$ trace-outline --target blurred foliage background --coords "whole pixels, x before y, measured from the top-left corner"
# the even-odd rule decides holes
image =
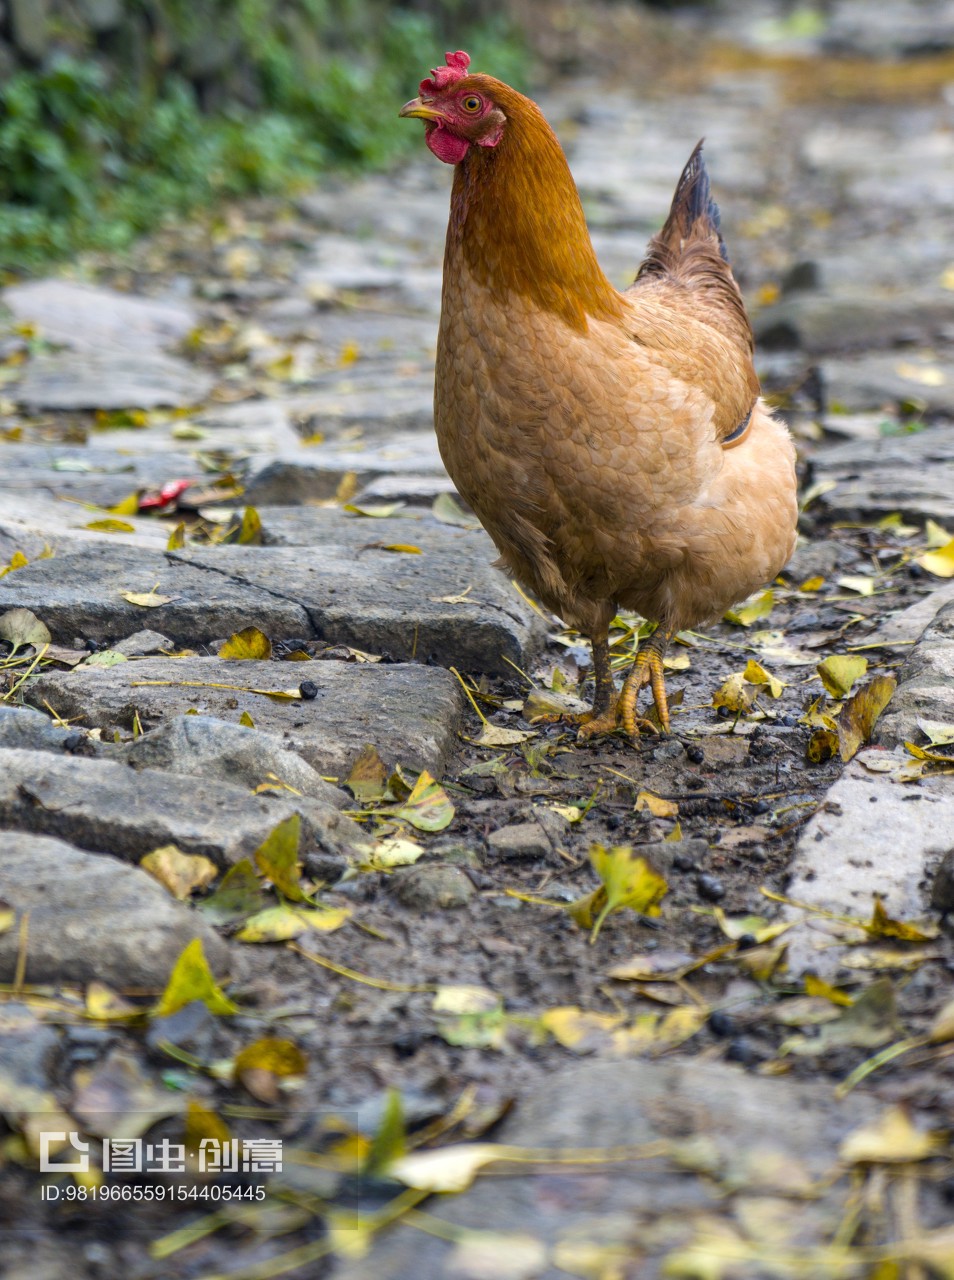
[[[289,191],[312,182],[327,167],[380,167],[418,141],[395,115],[439,50],[464,46],[483,64],[519,86],[528,81],[523,22],[515,7],[487,0],[151,0],[0,0],[0,269],[19,272],[85,248],[117,249],[164,219],[225,197]]]

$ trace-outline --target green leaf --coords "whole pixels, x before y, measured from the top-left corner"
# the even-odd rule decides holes
[[[196,938],[185,947],[175,964],[162,997],[153,1011],[153,1017],[167,1017],[192,1002],[200,1001],[215,1015],[230,1015],[238,1012],[238,1007],[226,996],[217,983],[209,968],[201,939]]]
[[[816,669],[826,689],[831,696],[840,699],[846,697],[854,683],[866,673],[868,664],[867,659],[859,655],[834,655],[819,663]]]
[[[200,910],[216,924],[227,924],[249,917],[262,909],[266,900],[259,878],[250,859],[244,858],[228,870],[216,891],[198,904]]]
[[[87,523],[84,527],[91,531],[113,533],[131,533],[135,532],[135,526],[123,520],[112,518],[100,519]]]
[[[725,620],[734,624],[747,627],[757,620],[766,616],[771,612],[774,602],[774,596],[772,590],[767,590],[750,598],[736,609],[727,611],[724,616]]]
[[[608,849],[595,843],[590,850],[591,862],[603,885],[593,893],[569,906],[569,912],[582,927],[592,927],[590,942],[595,942],[607,914],[627,908],[648,916],[660,915],[659,903],[668,891],[667,881],[641,856],[637,856],[629,845]]]
[[[401,1094],[397,1089],[389,1089],[381,1123],[373,1140],[365,1162],[363,1172],[367,1177],[385,1172],[392,1163],[404,1155],[406,1148],[406,1132]]]
[[[305,896],[299,884],[299,868],[298,855],[300,844],[300,816],[295,812],[275,828],[254,854],[255,861],[262,872],[285,897],[293,901],[303,901]]]
[[[396,816],[402,818],[418,829],[433,832],[445,829],[453,820],[455,813],[454,807],[445,791],[425,769],[420,775],[407,801],[396,812]]]

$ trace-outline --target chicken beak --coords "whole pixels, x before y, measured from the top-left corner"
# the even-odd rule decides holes
[[[441,118],[439,112],[428,107],[423,104],[420,98],[415,98],[404,105],[398,113],[400,118],[418,118],[426,120],[437,120]]]

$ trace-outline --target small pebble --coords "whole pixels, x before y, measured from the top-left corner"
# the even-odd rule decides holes
[[[673,857],[672,864],[673,868],[678,871],[685,872],[694,870],[696,866],[695,859],[687,853],[682,852],[677,854]]]
[[[711,1032],[718,1037],[723,1038],[733,1035],[735,1031],[735,1023],[729,1014],[723,1011],[715,1010],[709,1015],[708,1026]]]
[[[307,700],[311,700],[316,698],[318,693],[318,687],[313,681],[303,681],[299,687],[299,692],[302,699]]]
[[[726,1059],[744,1065],[750,1065],[759,1061],[760,1056],[749,1040],[739,1037],[730,1043],[726,1052]]]
[[[945,854],[935,873],[931,894],[931,904],[934,909],[944,914],[954,912],[954,848]]]
[[[702,748],[695,743],[686,747],[685,752],[687,759],[692,763],[698,765],[703,763],[705,758]]]
[[[708,873],[701,873],[696,880],[696,886],[699,896],[705,900],[714,902],[720,900],[725,896],[726,890],[725,886],[719,878]]]

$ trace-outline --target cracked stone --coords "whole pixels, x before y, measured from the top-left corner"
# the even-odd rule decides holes
[[[244,787],[206,779],[198,786],[194,778],[150,769],[133,770],[128,765],[105,760],[14,749],[0,749],[0,826],[58,837],[95,852],[107,851],[132,861],[165,844],[175,844],[186,853],[201,854],[225,867],[251,855],[277,824],[296,812],[301,816],[303,850],[314,845],[334,853],[355,851],[366,843],[360,828],[331,806],[310,799],[250,794]]]
[[[107,735],[131,730],[136,712],[147,729],[191,710],[236,724],[246,710],[258,729],[276,735],[322,775],[345,779],[364,745],[373,743],[389,767],[399,764],[441,775],[456,744],[456,732],[463,706],[463,695],[455,678],[443,669],[413,665],[362,664],[333,661],[296,662],[231,662],[214,658],[146,659],[109,667],[43,673],[27,692],[31,702],[50,701],[60,714],[103,729]],[[318,696],[306,701],[275,700],[242,690],[276,690],[296,688],[305,680],[314,683]]]
[[[263,533],[270,545],[263,547],[213,547],[172,553],[172,558],[200,569],[216,569],[234,582],[283,593],[306,609],[315,632],[324,640],[400,659],[415,658],[493,674],[505,674],[530,661],[546,639],[544,620],[490,563],[497,552],[484,531],[455,528],[416,512],[414,518],[365,519],[329,509],[286,509],[262,511]],[[387,546],[415,545],[421,554],[388,551]]]
[[[97,544],[44,560],[38,560],[0,580],[0,612],[13,607],[28,607],[47,624],[56,642],[69,644],[76,638],[109,641],[126,638],[141,630],[146,619],[179,644],[192,647],[223,638],[248,626],[257,626],[274,640],[310,638],[315,632],[304,609],[290,599],[154,552],[115,544]],[[153,589],[172,598],[169,603],[151,609],[127,603],[121,592],[150,593]]]

